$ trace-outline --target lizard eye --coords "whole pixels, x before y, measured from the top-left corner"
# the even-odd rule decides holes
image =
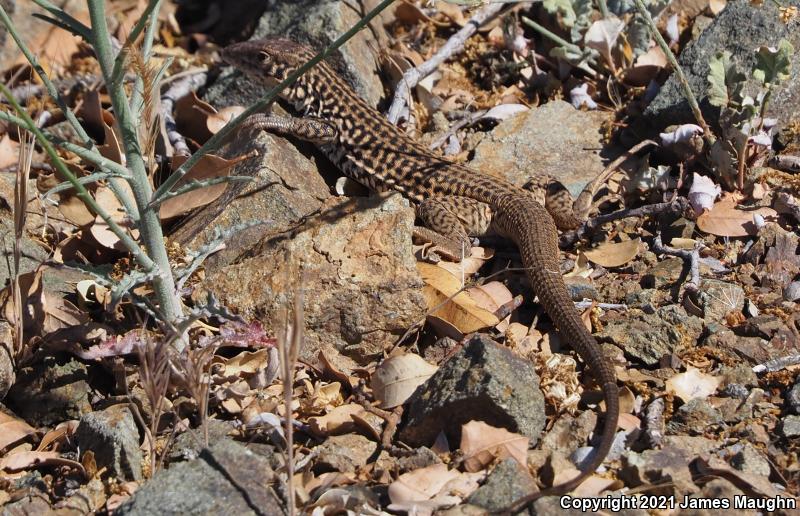
[[[267,64],[271,61],[271,57],[268,53],[264,51],[260,51],[259,54],[259,58],[262,63],[263,64]]]

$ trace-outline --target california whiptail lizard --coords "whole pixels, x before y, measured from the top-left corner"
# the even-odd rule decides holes
[[[281,94],[303,117],[299,118],[258,115],[248,125],[314,142],[343,173],[371,189],[379,191],[396,190],[416,204],[418,216],[434,234],[432,241],[455,257],[461,257],[460,250],[471,246],[469,235],[483,235],[490,228],[514,241],[518,247],[532,287],[547,313],[559,329],[563,340],[573,347],[598,378],[605,398],[606,408],[601,441],[593,458],[574,479],[531,497],[527,501],[544,494],[556,494],[570,491],[591,475],[604,460],[614,440],[619,414],[618,390],[614,370],[575,309],[559,271],[556,227],[550,214],[530,193],[498,178],[490,177],[436,155],[411,139],[355,94],[333,69],[323,62],[302,76]],[[269,87],[276,85],[314,55],[311,49],[286,39],[273,38],[235,44],[223,49],[223,60],[241,70],[252,80]]]

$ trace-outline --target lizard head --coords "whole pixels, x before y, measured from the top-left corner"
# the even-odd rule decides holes
[[[243,42],[230,45],[223,49],[221,57],[226,63],[233,65],[254,80],[269,86],[273,86],[282,81],[300,66],[314,56],[309,48],[285,38],[274,37],[265,39]]]

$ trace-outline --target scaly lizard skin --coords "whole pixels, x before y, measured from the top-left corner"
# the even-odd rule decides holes
[[[314,142],[347,176],[376,191],[397,190],[416,204],[418,216],[435,235],[430,235],[435,244],[452,257],[461,257],[461,249],[470,249],[469,235],[481,235],[492,229],[514,241],[518,247],[532,287],[544,308],[559,330],[563,340],[571,345],[592,370],[602,386],[606,407],[602,437],[593,459],[575,479],[521,501],[528,502],[541,495],[568,492],[593,473],[604,460],[611,447],[617,427],[619,408],[618,390],[614,370],[575,309],[559,271],[556,227],[550,214],[530,193],[498,178],[490,177],[436,155],[411,139],[355,94],[333,69],[322,62],[281,93],[304,117],[295,118],[258,115],[248,125]],[[276,85],[315,54],[308,48],[282,37],[233,44],[223,50],[223,60],[244,72],[251,79],[268,87]]]

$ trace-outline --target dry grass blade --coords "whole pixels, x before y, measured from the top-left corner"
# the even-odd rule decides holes
[[[136,348],[140,367],[139,371],[140,381],[151,408],[151,420],[147,436],[150,446],[150,455],[151,471],[154,475],[157,469],[155,436],[156,436],[171,378],[170,357],[170,347],[162,340],[156,341],[145,336]]]
[[[286,472],[287,476],[286,489],[287,513],[291,516],[296,514],[294,485],[293,480],[295,469],[293,450],[293,435],[292,402],[294,375],[294,366],[297,361],[303,340],[304,328],[303,289],[303,280],[301,276],[298,281],[291,281],[299,276],[294,262],[290,256],[287,260],[286,286],[293,284],[298,285],[293,297],[292,307],[290,312],[288,300],[281,310],[281,321],[277,339],[283,385],[285,416],[286,453]]]
[[[142,153],[151,167],[155,167],[154,153],[155,149],[155,144],[159,129],[157,118],[159,111],[160,99],[158,93],[158,71],[153,65],[146,61],[138,49],[130,48],[128,54],[133,72],[142,79],[142,104],[141,117],[138,128],[139,132],[139,140],[142,144]],[[151,169],[150,176],[155,172]]]
[[[23,357],[24,353],[23,309],[22,298],[19,280],[22,243],[27,218],[28,196],[27,186],[31,167],[35,141],[35,135],[21,128],[18,132],[20,144],[19,149],[19,154],[14,193],[14,220],[15,234],[13,264],[13,288],[14,320],[12,324],[14,331],[14,353],[18,362]]]
[[[205,446],[209,445],[208,426],[208,397],[211,379],[209,373],[211,361],[218,347],[218,340],[200,348],[187,347],[173,362],[172,374],[195,401],[197,405],[203,429]]]

